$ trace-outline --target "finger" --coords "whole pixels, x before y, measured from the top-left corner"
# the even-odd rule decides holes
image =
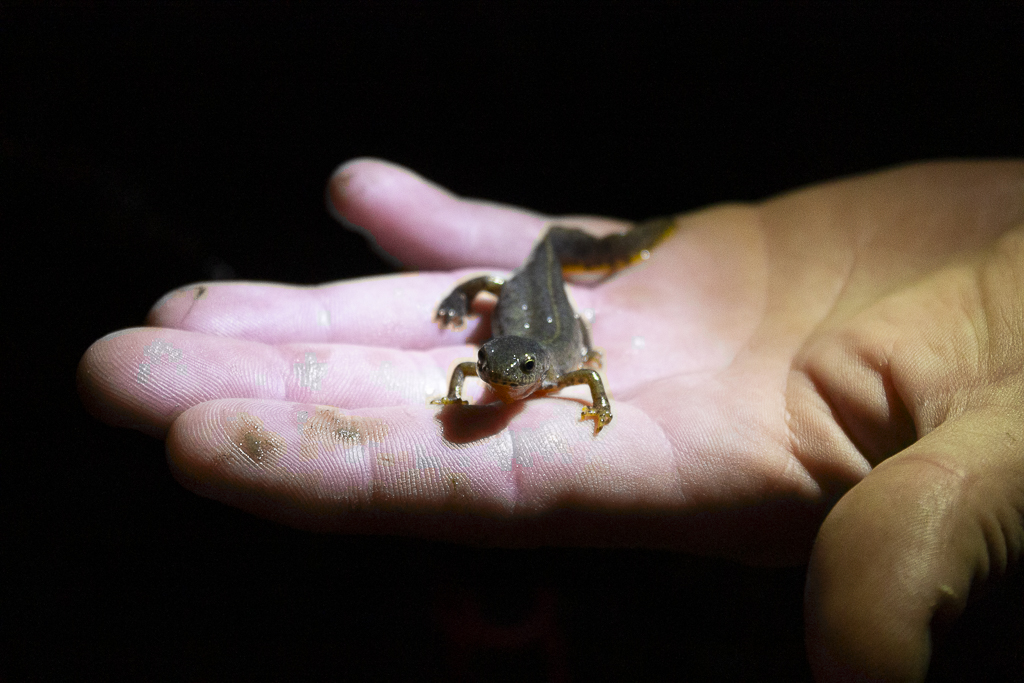
[[[485,265],[511,268],[520,264],[548,222],[546,218],[535,213],[482,201],[462,199],[399,166],[375,159],[358,159],[344,164],[336,170],[328,184],[328,201],[336,216],[366,232],[384,252],[396,258],[407,267],[433,270]]]
[[[963,609],[970,587],[1004,571],[1010,562],[1019,557],[1024,540],[1021,522],[1024,500],[1020,429],[1004,415],[976,415],[943,425],[900,454],[882,463],[837,504],[820,530],[809,565],[805,606],[809,655],[818,681],[878,680],[923,681],[931,654],[931,624],[954,618]]]
[[[367,278],[311,287],[245,282],[195,284],[175,290],[162,298],[149,313],[147,324],[157,327],[173,328],[271,344],[304,342],[339,343],[411,349],[425,349],[464,343],[475,330],[478,323],[474,321],[461,330],[441,329],[433,318],[437,305],[459,280],[480,271],[462,271],[448,274],[412,274]]]
[[[285,400],[315,401],[342,407],[369,406],[426,405],[430,399],[446,394],[448,372],[455,363],[473,354],[464,346],[443,347],[429,352],[407,352],[394,349],[349,345],[307,344],[270,345],[163,328],[140,328],[109,335],[93,344],[85,354],[79,368],[79,390],[89,410],[107,422],[162,436],[176,417],[186,409],[206,401],[230,397]],[[477,383],[467,389],[467,398],[479,399],[481,391]]]
[[[451,444],[451,431],[434,408],[423,406],[346,410],[316,404],[234,399],[203,403],[184,412],[174,423],[167,440],[170,465],[183,484],[196,492],[269,518],[302,528],[363,533],[403,533],[506,545],[519,542],[615,543],[644,542],[651,512],[678,504],[679,484],[671,466],[670,448],[650,436],[657,432],[642,414],[623,405],[614,422],[595,439],[588,423],[579,422],[579,403],[555,398],[526,402],[504,430]],[[572,516],[573,509],[588,517],[585,526]],[[481,407],[479,415],[505,408]],[[630,517],[628,513],[639,510],[647,514]]]

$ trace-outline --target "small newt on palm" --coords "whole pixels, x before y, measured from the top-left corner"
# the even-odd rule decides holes
[[[636,224],[628,231],[598,238],[578,229],[558,226],[551,227],[533,249],[525,264],[508,280],[492,276],[481,276],[461,283],[438,306],[435,317],[442,328],[461,326],[473,299],[484,290],[499,297],[492,315],[492,338],[480,347],[477,360],[460,363],[454,370],[447,395],[431,402],[440,405],[465,404],[460,394],[466,376],[476,376],[485,381],[502,401],[510,403],[533,394],[584,383],[590,387],[593,405],[583,408],[581,419],[593,419],[595,435],[613,419],[610,404],[600,376],[595,368],[600,366],[601,354],[593,348],[587,327],[570,305],[564,286],[564,274],[573,270],[602,271],[606,277],[636,260],[647,258],[652,247],[669,233],[674,225],[672,218],[658,218]]]

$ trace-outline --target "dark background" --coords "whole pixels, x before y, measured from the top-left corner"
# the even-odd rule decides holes
[[[158,296],[189,281],[222,277],[312,283],[390,270],[356,235],[339,228],[324,211],[323,186],[337,163],[368,154],[403,163],[458,192],[556,213],[593,213],[636,218],[690,209],[721,200],[755,199],[805,183],[922,158],[1024,156],[1024,14],[1019,3],[983,5],[971,13],[888,5],[593,3],[567,6],[452,3],[226,4],[1,3],[0,8],[0,224],[5,228],[5,394],[16,403],[2,439],[0,679],[6,681],[86,678],[201,681],[237,679],[464,680],[807,680],[801,620],[803,569],[754,569],[718,561],[644,550],[480,549],[403,539],[318,536],[279,527],[194,496],[171,480],[159,442],[97,423],[83,413],[74,390],[74,367],[88,344],[109,331],[138,324]],[[992,589],[940,643],[933,681],[1024,680],[1024,582],[1018,577]],[[538,636],[507,648],[486,645],[483,635],[501,627]]]

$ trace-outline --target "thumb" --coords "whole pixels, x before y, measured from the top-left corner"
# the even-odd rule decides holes
[[[957,617],[964,608],[970,588],[1002,573],[1020,555],[1024,537],[1021,514],[1024,509],[1024,446],[1017,418],[1006,411],[981,411],[949,420],[905,450],[882,463],[840,500],[821,526],[811,557],[805,593],[805,616],[808,652],[817,681],[923,681],[931,658],[931,625]]]

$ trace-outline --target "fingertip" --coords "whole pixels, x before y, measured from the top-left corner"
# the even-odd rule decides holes
[[[123,377],[131,372],[126,370],[128,363],[125,358],[124,347],[126,338],[130,339],[141,328],[129,328],[108,334],[91,344],[82,356],[76,371],[76,386],[81,402],[90,415],[112,426],[133,429],[156,438],[164,437],[166,426],[149,419],[136,396],[124,386]]]
[[[407,168],[385,160],[369,157],[362,157],[347,161],[337,167],[331,175],[326,190],[328,209],[336,219],[365,227],[367,222],[372,223],[379,209],[396,200],[436,195],[436,198],[452,198],[450,193]]]
[[[348,191],[348,187],[353,176],[350,166],[356,162],[347,162],[338,166],[331,174],[325,188],[325,204],[330,216],[340,223],[345,220],[342,210],[344,200]]]
[[[410,177],[421,178],[418,174],[403,165],[380,158],[367,156],[368,157],[356,157],[343,162],[336,167],[331,176],[332,183],[337,177],[376,174],[380,174],[384,176],[394,176],[401,175]]]
[[[145,322],[147,326],[174,328],[180,328],[184,320],[196,302],[206,297],[209,293],[209,286],[201,283],[196,283],[177,288],[163,295],[152,307],[147,314]]]
[[[403,167],[380,159],[369,157],[359,157],[344,162],[335,168],[329,178],[326,189],[326,195],[331,209],[339,214],[343,213],[343,207],[346,202],[377,183],[388,180],[390,176],[401,174],[416,175]]]

